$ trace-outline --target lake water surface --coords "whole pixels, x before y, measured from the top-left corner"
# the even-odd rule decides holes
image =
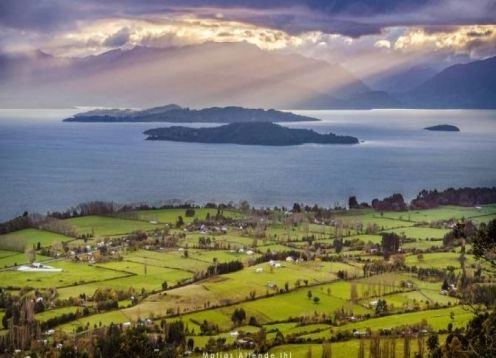
[[[423,188],[440,190],[450,187],[496,186],[496,111],[446,110],[302,111],[298,113],[319,118],[321,122],[285,124],[292,127],[311,128],[317,131],[356,136],[363,142],[358,145],[313,145],[274,147],[144,141],[143,130],[168,125],[161,123],[120,124],[110,123],[62,123],[61,119],[74,114],[76,110],[0,110],[0,222],[26,211],[44,213],[50,210],[61,210],[85,201],[102,200],[122,203],[133,202],[157,203],[172,199],[191,200],[197,203],[238,201],[245,200],[256,206],[292,205],[295,201],[328,206],[344,205],[350,195],[356,195],[359,201],[368,201],[398,192],[410,200]],[[424,127],[444,123],[456,125],[462,130],[458,133],[425,131]]]

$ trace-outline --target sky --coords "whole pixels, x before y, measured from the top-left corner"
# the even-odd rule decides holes
[[[208,42],[248,42],[268,51],[294,52],[307,56],[342,64],[360,77],[364,77],[387,70],[422,64],[436,64],[440,67],[455,63],[487,58],[496,55],[496,0],[273,0],[175,0],[169,1],[147,0],[122,0],[118,1],[100,0],[0,0],[0,53],[19,53],[40,50],[57,57],[82,57],[99,54],[115,49],[129,49],[137,46],[164,47],[193,45]]]

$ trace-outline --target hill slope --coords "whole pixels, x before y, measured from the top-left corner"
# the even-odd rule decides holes
[[[319,104],[325,107],[334,105],[341,99],[369,91],[367,86],[339,65],[300,56],[264,51],[255,46],[244,43],[205,43],[207,44],[162,49],[139,47],[128,50],[115,50],[96,56],[64,60],[46,55],[22,58],[3,58],[0,62],[0,72],[6,80],[0,84],[0,104],[25,106],[27,102],[60,105],[80,105],[114,107],[151,107],[165,103],[184,103],[194,107],[227,106],[231,105],[251,107],[276,108],[307,108],[315,98],[319,98]],[[8,76],[14,72],[22,75]]]
[[[488,59],[469,63],[451,66],[442,71],[409,93],[406,98],[406,103],[415,107],[432,108],[496,108],[496,56]]]

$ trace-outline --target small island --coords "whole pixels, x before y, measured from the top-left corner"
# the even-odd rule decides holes
[[[359,143],[357,138],[350,136],[339,136],[332,133],[326,134],[320,134],[312,130],[304,129],[294,129],[285,127],[269,122],[241,122],[210,128],[193,128],[181,126],[175,126],[164,128],[151,129],[144,132],[147,136],[146,140],[160,140],[201,143],[223,143],[249,145],[281,146],[298,145],[307,143],[326,144],[355,144]]]
[[[459,128],[453,125],[445,124],[440,124],[442,125],[437,125],[424,128],[425,130],[434,131],[440,131],[455,132],[459,132],[460,130]]]
[[[62,120],[65,122],[158,122],[183,123],[223,123],[246,122],[291,122],[318,121],[318,119],[300,115],[289,112],[278,111],[273,109],[266,110],[262,109],[255,109],[232,106],[226,107],[215,107],[200,109],[195,109],[183,108],[174,104],[142,110],[122,109],[99,109],[76,114],[72,117]]]

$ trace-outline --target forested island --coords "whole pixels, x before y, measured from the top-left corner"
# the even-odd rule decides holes
[[[242,123],[233,123],[222,126],[210,128],[194,128],[179,126],[151,129],[144,132],[144,134],[148,135],[147,140],[161,140],[202,143],[224,143],[248,145],[256,145],[279,146],[296,145],[308,143],[325,144],[357,144],[359,139],[349,136],[339,136],[332,133],[326,134],[320,134],[312,130],[287,128],[270,122],[246,122]]]
[[[459,128],[453,125],[445,124],[440,124],[442,125],[437,125],[424,128],[425,130],[434,131],[442,131],[455,132],[459,132],[460,130]]]
[[[318,119],[287,112],[278,111],[273,109],[266,110],[262,109],[255,109],[232,106],[226,107],[215,107],[200,109],[195,109],[183,108],[174,104],[142,110],[120,109],[99,109],[76,114],[72,117],[62,120],[65,122],[157,122],[190,123],[196,122],[203,123],[223,123],[246,122],[291,122],[318,121]]]

